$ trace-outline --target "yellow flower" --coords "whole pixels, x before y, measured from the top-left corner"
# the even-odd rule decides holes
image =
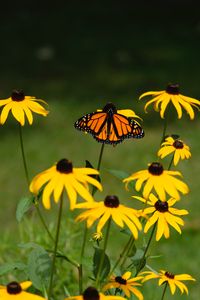
[[[171,102],[174,106],[176,110],[178,115],[179,120],[182,116],[182,107],[184,108],[189,115],[191,120],[194,119],[194,111],[192,107],[192,106],[197,108],[198,110],[200,105],[200,101],[180,94],[179,89],[179,85],[177,84],[169,84],[166,89],[167,90],[157,91],[152,91],[146,92],[141,95],[139,99],[140,99],[146,96],[155,96],[153,99],[147,102],[144,108],[145,112],[147,112],[147,108],[152,102],[154,105],[154,110],[156,111],[160,111],[160,114],[161,118],[164,118],[164,115],[167,105]]]
[[[195,281],[195,279],[191,276],[188,274],[183,274],[175,275],[169,272],[161,269],[159,273],[155,273],[150,271],[142,272],[141,275],[147,274],[142,281],[143,282],[144,282],[151,279],[157,278],[159,279],[158,284],[160,286],[165,283],[168,283],[172,295],[174,295],[176,288],[177,287],[178,287],[183,295],[184,291],[187,295],[188,294],[188,290],[185,284],[184,284],[180,281],[185,281],[190,280]]]
[[[32,294],[24,291],[27,289],[32,285],[32,283],[31,281],[27,281],[20,283],[14,281],[5,286],[0,286],[0,299],[3,300],[44,300],[46,299],[38,295]]]
[[[93,185],[101,191],[102,187],[100,183],[95,179],[90,176],[99,174],[99,172],[92,168],[73,168],[72,164],[69,160],[65,159],[61,159],[58,163],[34,177],[30,185],[30,191],[37,195],[42,186],[44,186],[42,197],[43,204],[46,209],[50,209],[50,197],[53,193],[55,203],[57,203],[64,189],[66,190],[70,201],[70,209],[74,209],[76,202],[78,193],[83,199],[90,202],[94,200],[88,189],[88,183]]]
[[[25,122],[25,116],[26,116],[30,125],[33,123],[33,119],[32,112],[45,116],[49,113],[43,106],[36,102],[41,102],[45,104],[46,104],[46,102],[35,97],[31,96],[25,96],[24,92],[21,90],[13,90],[13,91],[10,97],[6,99],[0,100],[0,107],[4,106],[1,113],[0,118],[0,122],[2,125],[6,122],[10,109],[14,117],[21,125],[22,126],[24,126]]]
[[[188,194],[189,190],[188,186],[180,180],[173,176],[181,176],[181,173],[177,171],[169,171],[164,169],[161,163],[157,162],[152,162],[149,166],[147,170],[142,170],[132,174],[131,176],[123,180],[126,184],[126,189],[130,181],[136,180],[136,184],[135,187],[136,191],[140,191],[144,182],[143,197],[147,199],[149,195],[153,188],[154,188],[160,200],[165,201],[166,199],[166,193],[177,200],[179,200],[180,196],[178,192],[179,191],[184,194]]]
[[[104,201],[78,204],[77,203],[76,208],[82,208],[87,210],[79,215],[76,219],[76,221],[80,221],[87,220],[87,228],[91,227],[96,220],[100,219],[97,226],[97,232],[101,232],[105,224],[109,220],[110,216],[116,224],[122,228],[124,227],[124,223],[126,224],[132,233],[135,239],[139,238],[138,237],[138,230],[142,230],[142,226],[138,218],[138,214],[137,210],[121,205],[117,196],[111,195],[113,196],[107,196]]]
[[[126,299],[120,296],[106,295],[102,294],[104,293],[99,293],[96,288],[92,287],[88,287],[83,293],[82,295],[76,296],[72,296],[64,299],[67,300],[124,300]]]
[[[179,225],[183,226],[184,224],[183,220],[179,217],[177,216],[187,215],[189,211],[182,209],[180,210],[172,206],[176,203],[176,199],[171,198],[167,201],[162,201],[160,200],[152,194],[151,193],[148,200],[136,196],[132,197],[135,198],[141,201],[150,206],[151,207],[144,208],[144,214],[149,215],[147,214],[152,214],[148,219],[145,225],[144,229],[144,233],[147,233],[151,226],[152,227],[156,222],[157,224],[156,241],[160,240],[160,239],[164,234],[165,238],[169,238],[170,234],[169,225],[170,225],[177,231],[181,234],[181,230]]]
[[[131,276],[131,272],[127,272],[120,276],[112,276],[110,282],[103,287],[103,291],[114,288],[117,288],[123,291],[128,298],[132,295],[130,294],[133,293],[139,300],[143,300],[144,298],[142,294],[135,286],[141,286],[141,284],[136,282],[143,278],[144,277],[140,276],[134,278],[130,278]]]
[[[94,234],[93,232],[92,238],[93,240],[98,242],[102,240],[103,236],[102,232],[95,232]]]
[[[117,110],[117,113],[125,116],[129,118],[137,118],[141,120],[143,119],[137,115],[136,114],[133,110],[129,109],[124,109],[122,110]],[[100,109],[97,109],[97,112],[101,112],[104,110]]]
[[[174,156],[173,161],[175,166],[177,165],[180,159],[185,160],[183,159],[187,159],[191,157],[191,154],[189,146],[186,145],[182,140],[173,138],[174,137],[167,137],[163,143],[162,142],[161,147],[158,152],[158,156],[162,157],[160,158],[162,159],[168,155],[174,152]]]

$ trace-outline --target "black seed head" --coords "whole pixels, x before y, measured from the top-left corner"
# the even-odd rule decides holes
[[[57,172],[58,170],[60,173],[64,173],[67,174],[72,173],[73,167],[72,162],[66,159],[61,159],[56,165]]]
[[[179,90],[179,85],[177,84],[169,84],[166,89],[166,91],[168,94],[177,95],[180,93]]]
[[[83,299],[86,300],[99,300],[100,298],[99,294],[96,288],[92,287],[88,287],[83,293]]]
[[[153,175],[160,175],[162,174],[164,169],[163,168],[162,164],[158,162],[154,162],[148,167],[148,171]]]
[[[175,140],[173,144],[173,146],[177,149],[182,149],[184,146],[183,142],[180,140]]]
[[[171,279],[174,279],[175,275],[171,273],[166,271],[165,274],[165,276]]]
[[[118,207],[120,203],[118,197],[114,195],[109,195],[111,196],[107,196],[104,201],[104,205],[107,207],[113,208],[117,208]]]
[[[169,211],[168,210],[168,203],[165,201],[158,200],[154,205],[154,206],[156,209],[158,211],[162,213]]]
[[[110,102],[106,104],[103,109],[103,112],[110,113],[112,114],[117,113],[117,110],[113,103]]]
[[[127,281],[128,280],[123,279],[121,276],[117,276],[116,278],[115,276],[115,281],[120,284],[125,285],[126,285]]]
[[[25,97],[23,90],[13,90],[11,96],[12,100],[15,101],[20,102],[18,101],[22,101],[26,98]]]
[[[7,285],[7,292],[10,294],[15,294],[13,295],[19,294],[22,290],[22,289],[19,283],[14,281],[10,283]]]

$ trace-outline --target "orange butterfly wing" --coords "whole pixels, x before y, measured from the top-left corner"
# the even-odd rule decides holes
[[[126,138],[141,138],[144,136],[144,132],[140,125],[135,121],[131,118],[128,118],[122,115],[117,113],[109,114],[105,112],[93,112],[95,113],[88,114],[79,119],[75,124],[75,128],[87,132],[91,133],[95,139],[99,142],[109,144],[117,144],[121,142]]]

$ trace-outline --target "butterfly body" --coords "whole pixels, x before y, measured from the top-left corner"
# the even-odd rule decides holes
[[[87,114],[76,121],[74,125],[77,129],[87,132],[93,135],[94,138],[99,142],[107,144],[111,144],[115,145],[121,142],[126,138],[142,138],[144,135],[144,131],[137,122],[130,118],[118,113],[116,107],[111,103],[107,103],[101,112],[99,111]]]

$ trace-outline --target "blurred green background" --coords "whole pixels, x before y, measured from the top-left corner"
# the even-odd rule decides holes
[[[146,134],[143,140],[127,140],[115,147],[106,146],[102,166],[102,178],[104,186],[103,196],[99,193],[96,198],[101,199],[108,194],[116,194],[125,199],[131,199],[132,192],[127,194],[122,183],[108,173],[107,169],[116,169],[123,170],[130,174],[135,171],[146,168],[147,164],[155,159],[162,132],[162,119],[150,107],[148,115],[143,113],[144,101],[138,102],[139,95],[148,90],[163,90],[169,82],[179,83],[183,94],[199,99],[200,39],[200,17],[195,1],[139,1],[75,1],[50,2],[46,1],[20,1],[2,4],[0,12],[1,20],[0,32],[1,40],[0,99],[8,97],[14,88],[24,89],[26,95],[34,95],[49,102],[50,115],[46,118],[35,116],[34,123],[31,127],[26,124],[23,130],[28,165],[31,178],[39,172],[50,166],[56,161],[64,157],[71,159],[75,166],[83,166],[87,158],[95,167],[101,146],[91,137],[75,130],[72,124],[81,116],[102,107],[107,101],[112,101],[120,108],[131,108],[144,119],[143,126]],[[191,146],[192,158],[188,161],[181,162],[177,169],[181,171],[191,190],[190,194],[180,203],[179,207],[188,209],[190,213],[185,219],[186,223],[181,236],[172,230],[172,236],[169,241],[163,239],[158,243],[154,243],[150,251],[151,255],[162,255],[159,259],[154,260],[150,263],[155,269],[163,268],[175,273],[189,273],[197,279],[197,283],[190,285],[190,300],[197,300],[199,296],[199,270],[200,256],[198,248],[200,240],[199,231],[200,227],[199,214],[200,209],[199,194],[199,177],[200,165],[198,157],[200,144],[199,137],[200,126],[197,114],[194,121],[190,121],[186,113],[180,121],[172,109],[167,133],[177,133]],[[20,260],[21,252],[16,248],[21,238],[19,227],[15,217],[16,205],[22,196],[28,195],[20,153],[17,123],[10,116],[5,125],[0,127],[1,144],[0,191],[0,235],[1,239],[0,250],[0,263],[12,261],[18,252],[20,256],[14,259]],[[37,221],[34,226],[33,241],[37,236],[38,232],[43,233]],[[147,299],[152,299],[155,295],[148,289]],[[46,218],[50,220],[49,214],[44,212]],[[173,299],[180,299],[178,294]],[[128,202],[134,206],[133,201]]]

